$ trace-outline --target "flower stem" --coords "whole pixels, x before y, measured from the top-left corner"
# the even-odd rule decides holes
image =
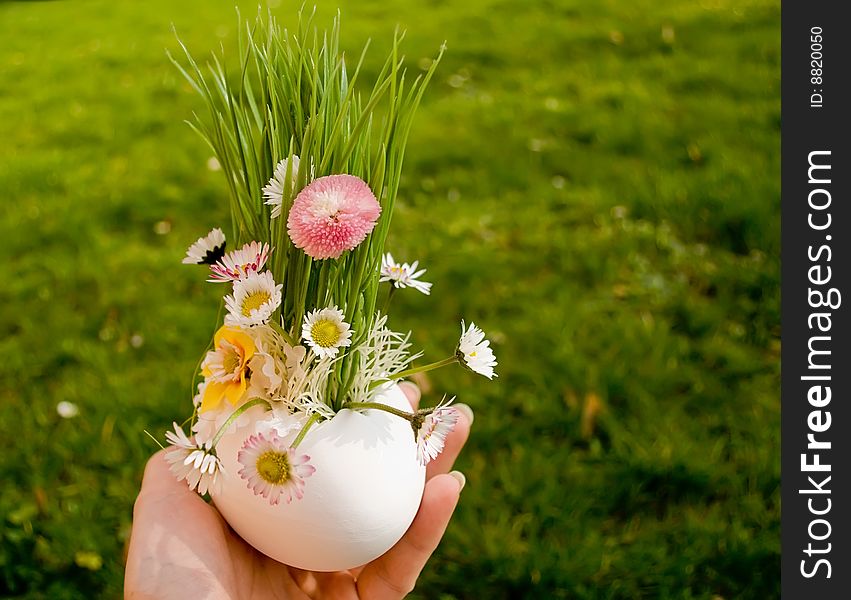
[[[295,449],[303,440],[309,430],[322,416],[318,413],[314,413],[313,412],[306,423],[294,440],[291,445],[291,448]]]
[[[228,418],[222,426],[217,432],[212,441],[211,446],[214,449],[229,427],[235,420],[249,409],[260,404],[264,404],[268,407],[270,406],[268,402],[261,398],[255,398],[248,401],[235,410]]]
[[[458,357],[454,355],[440,361],[417,367],[410,368],[392,375],[391,375],[385,379],[374,381],[369,385],[369,390],[372,390],[388,381],[391,381],[406,377],[418,373],[425,372],[449,365],[458,362]]]
[[[382,309],[381,313],[386,315],[388,313],[392,298],[397,288],[391,281],[390,284],[390,289]]]
[[[410,421],[415,417],[415,414],[403,411],[381,403],[373,402],[349,402],[344,405],[344,408],[355,410],[375,409],[384,411],[407,420]]]

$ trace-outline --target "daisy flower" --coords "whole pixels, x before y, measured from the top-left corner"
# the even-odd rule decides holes
[[[339,258],[344,251],[351,250],[361,243],[373,229],[382,210],[374,194],[362,179],[348,174],[320,177],[299,192],[289,213],[287,224],[289,235],[296,247],[302,249],[314,259]]]
[[[418,261],[415,261],[411,264],[406,263],[402,264],[396,263],[391,254],[387,252],[382,258],[382,265],[380,273],[381,277],[380,282],[390,281],[394,287],[399,288],[410,287],[426,295],[430,295],[430,290],[432,283],[420,281],[417,279],[427,271],[425,269],[417,270],[418,265]]]
[[[421,465],[425,465],[436,457],[443,449],[446,436],[453,430],[459,415],[458,411],[449,405],[451,401],[438,405],[431,413],[426,415],[417,433],[417,458]]]
[[[352,333],[349,324],[344,321],[344,315],[335,305],[333,308],[315,309],[305,316],[302,329],[302,337],[317,356],[321,358],[325,357],[332,358],[338,354],[340,347],[350,346]]]
[[[218,477],[222,469],[221,461],[212,450],[207,450],[197,445],[193,438],[187,437],[180,426],[173,422],[174,432],[166,432],[166,439],[171,445],[165,456],[172,472],[179,480],[186,480],[191,491],[197,489],[198,493],[203,495],[208,492],[215,494],[221,490],[221,482]]]
[[[183,264],[213,264],[223,257],[226,243],[225,237],[221,229],[215,228],[210,231],[206,236],[200,238],[188,248],[185,258],[182,261]]]
[[[244,245],[241,249],[227,254],[210,267],[212,274],[208,281],[213,282],[240,281],[251,274],[259,272],[265,264],[271,251],[269,244],[254,241]]]
[[[200,405],[199,413],[217,409],[225,398],[235,407],[247,389],[248,363],[257,350],[251,337],[237,327],[222,326],[216,333],[214,339],[215,350],[209,351],[202,364],[202,373],[207,379]]]
[[[261,274],[253,273],[233,284],[233,295],[225,296],[225,304],[229,314],[225,316],[225,324],[247,327],[266,323],[274,311],[281,303],[282,297],[281,292],[282,284],[276,285],[271,273],[267,271]]]
[[[496,377],[493,367],[497,366],[495,356],[490,346],[489,340],[485,339],[485,333],[473,323],[467,329],[462,319],[462,333],[456,353],[459,362],[469,369],[490,379]]]
[[[283,439],[273,430],[266,433],[256,433],[247,439],[238,454],[238,462],[244,466],[238,473],[240,477],[246,480],[248,486],[254,493],[268,499],[271,505],[277,505],[282,497],[289,504],[293,498],[302,499],[305,483],[303,479],[310,476],[317,470],[309,463],[310,457],[306,455],[297,456],[293,448],[285,446]]]
[[[272,207],[271,216],[272,219],[279,217],[282,211],[283,198],[287,181],[289,175],[289,185],[286,189],[291,190],[294,185],[299,172],[300,160],[299,155],[293,155],[291,161],[286,158],[280,161],[276,167],[273,174],[268,183],[263,189],[263,195],[266,200],[265,204]]]

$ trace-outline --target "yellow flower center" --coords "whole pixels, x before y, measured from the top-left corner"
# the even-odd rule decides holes
[[[341,331],[339,327],[335,322],[328,320],[319,320],[311,326],[311,336],[314,342],[321,347],[326,348],[331,347],[336,345],[340,339],[341,335]]]
[[[235,374],[240,370],[241,364],[241,357],[235,348],[225,348],[224,355],[222,361],[222,366],[225,373],[230,374]]]
[[[270,300],[271,296],[267,291],[256,291],[249,295],[243,300],[242,307],[242,314],[248,318],[253,310],[257,309],[265,303]]]
[[[258,473],[263,480],[274,485],[279,485],[284,483],[290,479],[290,462],[287,454],[271,450],[267,450],[259,456],[256,462],[256,468]]]

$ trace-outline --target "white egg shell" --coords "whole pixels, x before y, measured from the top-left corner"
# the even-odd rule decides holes
[[[278,561],[302,569],[316,571],[337,571],[360,566],[382,555],[398,541],[410,525],[418,509],[424,489],[425,468],[417,462],[415,441],[409,421],[380,410],[360,412],[342,410],[331,419],[313,426],[295,452],[308,455],[316,472],[305,480],[304,497],[272,506],[266,498],[256,495],[237,473],[243,467],[236,459],[242,444],[255,430],[257,421],[224,436],[216,447],[224,468],[221,492],[214,496],[215,505],[234,530],[257,550]],[[393,384],[374,400],[409,412],[410,404],[399,387]],[[289,443],[295,436],[295,432],[283,438]]]

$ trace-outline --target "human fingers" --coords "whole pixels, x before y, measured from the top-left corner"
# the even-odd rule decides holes
[[[410,403],[413,410],[417,410],[421,396],[420,388],[412,382],[408,381],[403,381],[399,383],[400,389],[404,392]]]
[[[411,526],[401,540],[386,553],[365,567],[356,581],[359,597],[372,600],[396,600],[402,598],[412,590],[422,569],[442,538],[459,498],[464,479],[461,472],[436,476],[427,482],[420,508]]]
[[[168,462],[165,458],[166,450],[160,450],[149,459],[146,465],[139,497],[148,496],[159,497],[176,495],[180,496],[197,497],[189,488],[185,481],[180,481],[171,473]]]
[[[170,470],[165,455],[165,451],[161,450],[151,457],[146,466],[141,488],[134,505],[133,527],[131,531],[131,546],[135,538],[139,537],[140,526],[144,538],[155,524],[173,530],[189,526],[198,519],[212,519],[214,522],[220,520],[218,513],[193,491],[188,486],[186,481],[179,481]]]
[[[192,559],[192,553],[186,552],[187,544],[183,542],[187,538],[178,533],[191,522],[193,515],[204,514],[208,508],[202,500],[188,488],[185,482],[179,482],[169,470],[164,451],[160,451],[150,458],[146,466],[141,489],[134,505],[133,523],[127,549],[125,579],[125,596],[129,598],[169,597],[165,592],[180,579],[176,572]]]

